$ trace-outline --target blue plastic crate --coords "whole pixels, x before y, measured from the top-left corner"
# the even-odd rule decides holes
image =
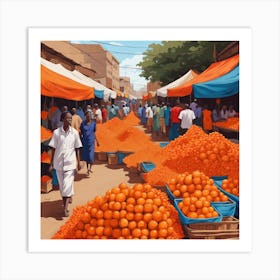
[[[212,202],[210,203],[213,208],[213,206],[224,216],[234,216],[236,211],[236,202],[235,202],[229,198],[229,201],[223,202]]]
[[[220,191],[224,193],[226,195],[239,206],[239,197],[234,195],[230,193],[225,191],[221,186],[222,185],[221,181],[214,181],[214,183]]]
[[[168,196],[170,200],[174,203],[174,200],[177,199],[179,199],[175,196],[174,195],[168,186],[167,184],[166,186],[166,191]]]
[[[218,213],[218,217],[212,218],[190,218],[184,215],[180,208],[179,209],[178,203],[182,201],[182,198],[180,198],[174,200],[174,205],[179,215],[180,220],[183,225],[190,224],[198,223],[215,222],[221,222],[223,218],[223,216],[218,210],[215,206],[212,206],[217,213]]]
[[[146,173],[154,169],[156,165],[154,163],[150,162],[141,162],[141,165],[140,163],[143,172]]]
[[[171,142],[160,142],[159,146],[160,144],[160,148],[161,146],[162,148],[166,146]]]
[[[133,152],[126,152],[118,151],[118,163],[121,164],[123,163],[123,159],[127,156],[131,154]]]
[[[221,181],[228,178],[228,176],[212,176],[211,178],[215,181],[220,181],[221,179]]]

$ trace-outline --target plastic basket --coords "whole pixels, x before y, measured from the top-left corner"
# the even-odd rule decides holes
[[[170,200],[174,203],[174,200],[177,199],[179,199],[175,196],[174,195],[168,186],[167,184],[166,186],[166,192]]]
[[[142,172],[146,173],[154,169],[155,168],[155,164],[151,162],[142,162],[140,163],[141,167],[140,167]]]
[[[229,201],[223,202],[211,202],[211,206],[213,207],[214,206],[224,217],[233,216],[234,216],[236,209],[236,202],[235,202],[229,198]]]
[[[222,221],[223,217],[223,215],[214,207],[216,206],[212,206],[217,213],[218,213],[218,217],[210,218],[190,218],[184,215],[180,208],[179,209],[178,203],[182,201],[182,198],[180,198],[174,200],[174,205],[179,215],[180,220],[183,225],[191,224],[196,223],[203,223],[218,222]]]
[[[160,142],[159,146],[160,144],[160,148],[161,146],[162,148],[168,145],[170,143],[168,142]]]
[[[131,154],[132,154],[132,152],[120,151],[119,150],[117,155],[118,157],[118,163],[121,164],[123,163],[123,159],[127,156]]]

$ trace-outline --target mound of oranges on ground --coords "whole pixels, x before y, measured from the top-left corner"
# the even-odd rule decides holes
[[[232,143],[221,134],[217,132],[206,134],[200,127],[193,125],[185,134],[172,141],[164,148],[159,152],[154,160],[157,164],[155,169],[143,175],[144,181],[152,185],[160,185],[169,180],[174,176],[174,173],[178,174],[186,172],[191,172],[197,170],[204,172],[208,176],[222,176],[226,175],[235,179],[239,179],[239,144]],[[130,160],[128,156],[126,160]]]
[[[127,117],[122,120],[116,117],[103,124],[97,124],[96,135],[100,145],[94,149],[97,152],[108,152],[127,151],[134,152],[140,150],[144,147],[152,144],[151,138],[142,131],[132,125],[137,125],[137,118],[132,111]]]
[[[237,117],[231,117],[224,121],[216,122],[213,124],[219,127],[230,129],[234,130],[239,131],[239,118]]]
[[[184,236],[178,216],[178,214],[175,209],[170,203],[165,193],[157,189],[153,188],[148,184],[135,184],[132,188],[123,183],[118,186],[108,191],[103,197],[99,196],[90,201],[84,206],[77,208],[69,219],[52,238],[55,239],[182,239]]]
[[[217,217],[218,214],[211,205],[210,202],[224,202],[228,201],[228,197],[221,192],[214,184],[214,180],[205,175],[203,172],[198,171],[194,171],[191,173],[187,173],[180,174],[170,180],[167,185],[175,197],[179,198],[183,198],[183,200],[177,204],[179,207],[186,216],[190,218],[210,218]]]
[[[239,181],[238,179],[228,178],[229,179],[224,179],[222,182],[222,183],[221,187],[227,192],[232,194],[236,196],[239,196]]]

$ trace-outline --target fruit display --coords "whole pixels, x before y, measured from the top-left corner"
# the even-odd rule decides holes
[[[206,134],[202,129],[197,126],[193,125],[185,134],[172,141],[165,147],[155,154],[155,159],[150,158],[149,160],[156,163],[156,168],[149,172],[143,175],[144,181],[152,185],[161,185],[172,178],[176,174],[187,172],[191,172],[196,170],[200,170],[208,176],[220,176],[227,175],[235,179],[239,179],[239,144],[232,143],[221,134],[217,132]],[[130,161],[130,156],[125,159],[124,163]]]
[[[224,121],[215,122],[214,125],[218,127],[229,129],[237,131],[239,131],[239,117],[231,117]]]
[[[106,192],[103,197],[97,196],[85,205],[80,207],[75,208],[72,215],[68,220],[53,237],[53,239],[182,239],[184,235],[182,230],[177,211],[170,203],[165,193],[152,187],[148,184],[135,184],[132,188],[123,183]]]
[[[228,178],[229,179],[224,179],[222,182],[221,188],[225,191],[239,197],[239,181],[238,179]]]
[[[183,198],[181,202],[178,203],[179,208],[180,208],[186,217],[193,218],[211,218],[219,216],[210,203],[213,202],[228,202],[228,197],[219,190],[214,184],[214,180],[211,179],[202,172],[197,170],[190,173],[185,173],[177,175],[176,178],[171,178],[167,184],[173,195],[177,198]]]

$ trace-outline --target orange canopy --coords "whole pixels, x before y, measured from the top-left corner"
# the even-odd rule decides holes
[[[192,92],[192,85],[212,80],[217,78],[226,74],[236,67],[239,63],[239,54],[236,55],[225,60],[213,63],[203,72],[186,83],[180,86],[174,88],[168,89],[167,95],[170,97],[186,96],[191,94]]]
[[[94,89],[79,83],[49,69],[41,64],[41,94],[46,96],[78,101],[86,100],[94,98]]]
[[[41,142],[45,142],[45,141],[50,139],[52,137],[52,133],[53,134],[51,130],[46,129],[45,127],[41,126]]]

